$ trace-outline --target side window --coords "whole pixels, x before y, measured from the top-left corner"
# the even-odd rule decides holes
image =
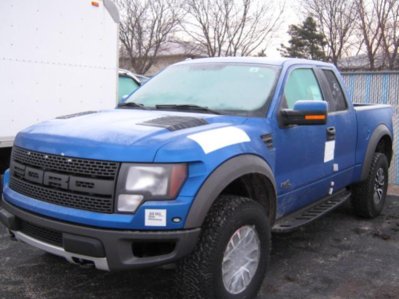
[[[315,75],[312,69],[294,69],[290,74],[286,83],[284,90],[284,96],[286,103],[286,108],[292,109],[297,101],[302,100],[323,100],[322,94],[318,83]]]
[[[119,76],[118,85],[118,98],[119,104],[122,100],[123,96],[124,96],[128,95],[139,87],[139,84],[129,77],[125,76]]]
[[[331,97],[332,97],[329,102],[329,110],[332,111],[339,111],[346,110],[347,106],[343,92],[341,87],[333,71],[329,70],[323,70],[323,72],[327,80],[329,88],[331,93]]]

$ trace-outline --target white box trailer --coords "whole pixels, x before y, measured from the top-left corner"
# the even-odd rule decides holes
[[[7,168],[11,145],[18,131],[35,123],[62,115],[91,110],[95,110],[115,107],[117,99],[118,62],[118,38],[119,14],[115,5],[109,0],[96,1],[84,0],[0,0],[0,174]]]

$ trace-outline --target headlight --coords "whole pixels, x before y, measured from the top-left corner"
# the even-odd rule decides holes
[[[120,212],[134,212],[141,203],[147,199],[172,199],[176,197],[187,176],[187,168],[186,164],[126,164],[122,164],[118,181],[117,204],[117,210]]]

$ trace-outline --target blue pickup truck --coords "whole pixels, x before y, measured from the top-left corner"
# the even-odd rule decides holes
[[[187,61],[170,66],[139,89],[114,110],[86,112],[64,116],[29,127],[17,135],[11,156],[10,169],[5,172],[0,220],[9,230],[11,237],[78,264],[93,265],[99,269],[109,271],[131,269],[177,263],[176,278],[178,290],[183,298],[252,298],[258,292],[268,265],[272,232],[287,232],[314,220],[348,200],[352,202],[354,213],[365,218],[377,217],[383,209],[388,183],[388,169],[392,156],[392,111],[388,105],[353,105],[345,92],[340,75],[334,65],[310,60],[253,58],[212,58]]]

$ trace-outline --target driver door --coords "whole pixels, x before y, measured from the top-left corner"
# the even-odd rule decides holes
[[[329,191],[329,182],[327,178],[332,174],[332,169],[328,162],[330,157],[326,155],[327,130],[330,126],[329,119],[325,125],[298,125],[284,126],[280,125],[274,138],[276,146],[276,163],[275,168],[276,178],[279,200],[279,215],[287,214],[311,203],[327,195]],[[297,101],[302,100],[324,100],[323,94],[315,72],[312,67],[298,67],[291,70],[286,78],[280,107],[278,113],[285,108],[292,109]]]

